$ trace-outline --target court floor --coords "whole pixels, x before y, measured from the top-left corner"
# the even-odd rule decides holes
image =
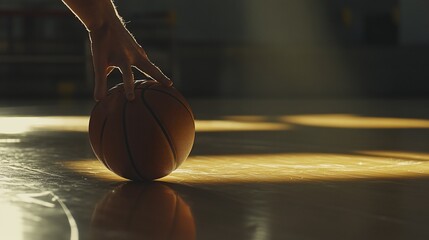
[[[152,183],[129,182],[110,173],[94,156],[90,147],[87,132],[88,118],[93,102],[80,101],[0,102],[0,240],[123,239],[161,239],[206,240],[348,239],[429,239],[429,101],[345,100],[200,100],[190,101],[196,116],[196,140],[191,155],[180,168],[168,176]]]

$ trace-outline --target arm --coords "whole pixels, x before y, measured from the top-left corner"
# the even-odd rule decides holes
[[[143,48],[139,45],[131,34],[126,28],[121,18],[118,14],[111,0],[63,0],[70,10],[78,17],[88,30],[91,43],[91,47],[95,76],[95,81],[94,98],[97,100],[103,99],[107,91],[107,75],[115,68],[119,68],[123,76],[124,86],[127,98],[130,100],[134,99],[134,77],[132,71],[132,67],[134,67],[158,81],[167,86],[173,85],[169,78],[164,75],[161,70],[152,63],[148,58]]]

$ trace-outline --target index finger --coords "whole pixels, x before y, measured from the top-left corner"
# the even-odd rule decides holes
[[[147,74],[157,81],[166,86],[169,87],[173,85],[173,82],[166,76],[163,73],[160,69],[151,62],[148,58],[143,57],[138,59],[135,65],[136,68],[142,72]]]
[[[123,76],[124,90],[125,90],[126,98],[130,101],[132,101],[134,98],[134,76],[132,72],[131,66],[124,66],[120,68],[121,71]]]

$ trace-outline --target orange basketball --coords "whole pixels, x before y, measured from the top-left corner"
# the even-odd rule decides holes
[[[127,101],[124,92],[123,83],[111,88],[105,98],[93,107],[89,124],[89,136],[92,148],[96,156],[108,169],[125,178],[133,180],[150,180],[160,178],[167,175],[180,166],[188,156],[193,145],[195,133],[194,117],[189,105],[182,95],[173,87],[165,87],[154,80],[135,81],[135,100]]]

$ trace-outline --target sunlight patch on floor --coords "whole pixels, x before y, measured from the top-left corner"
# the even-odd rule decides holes
[[[392,158],[392,156],[375,156],[356,154],[299,153],[285,153],[280,154],[227,155],[215,156],[192,156],[178,169],[168,176],[163,178],[162,181],[186,183],[217,183],[252,182],[284,182],[332,180],[343,180],[385,178],[418,177],[429,176],[429,154],[411,153],[402,153],[401,156],[413,155],[415,159],[399,158]],[[85,160],[68,162],[64,165],[70,169],[92,177],[108,180],[123,180],[107,170],[98,160]]]
[[[344,128],[390,129],[407,128],[429,128],[429,120],[421,119],[397,118],[373,117],[344,114],[320,114],[313,115],[308,115],[266,116],[257,115],[251,116],[224,116],[223,119],[203,120],[195,120],[196,132],[207,132],[226,131],[230,132],[237,131],[274,131],[289,130],[298,125],[317,127]],[[31,116],[4,116],[0,118],[0,134],[21,134],[32,131],[67,131],[88,132],[89,116],[43,116],[39,117]]]
[[[3,239],[23,240],[24,238],[24,227],[22,210],[18,207],[8,202],[4,202],[0,201],[0,231],[2,238]]]
[[[244,120],[195,120],[196,128],[196,132],[205,132],[228,131],[265,131],[282,130],[286,130],[292,128],[288,125],[283,123],[259,122],[253,122]]]
[[[278,118],[282,121],[291,124],[295,124],[316,127],[346,128],[360,128],[383,129],[411,128],[429,128],[429,120],[422,119],[402,118],[375,117],[369,116],[363,116],[347,114],[311,114],[307,115],[298,115],[282,116]]]
[[[32,131],[71,131],[86,132],[88,129],[89,118],[85,116],[52,116],[34,117],[30,116],[26,117],[17,116],[13,117],[0,117],[0,134],[21,134]]]
[[[86,132],[88,131],[89,117],[85,116],[51,116],[33,117],[30,116],[26,117],[0,117],[0,134],[21,134],[33,131],[65,131]],[[290,128],[290,125],[283,123],[261,122],[256,122],[243,119],[239,120],[195,120],[196,131],[201,132],[230,131],[265,131],[286,130]]]

